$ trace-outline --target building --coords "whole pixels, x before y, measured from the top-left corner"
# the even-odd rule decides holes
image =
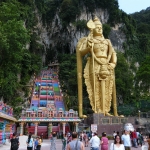
[[[6,142],[6,138],[7,140],[10,136],[11,135],[15,132],[16,132],[16,126],[15,122],[17,122],[17,121],[13,116],[13,108],[8,105],[2,101],[0,101],[0,144],[4,144]]]
[[[40,74],[39,76],[35,77],[34,84],[32,91],[32,96],[30,104],[30,108],[28,108],[22,111],[22,114],[20,119],[18,120],[20,124],[20,135],[31,133],[38,136],[42,135],[44,138],[48,138],[51,132],[57,132],[58,135],[62,135],[68,133],[66,132],[74,131],[78,131],[78,124],[81,120],[78,116],[78,112],[71,109],[70,110],[66,110],[65,105],[63,99],[63,95],[60,88],[58,76],[58,63],[51,63],[48,68],[43,69]]]

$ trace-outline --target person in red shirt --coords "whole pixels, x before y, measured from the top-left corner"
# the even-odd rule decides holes
[[[133,143],[133,147],[137,148],[138,147],[137,144],[137,135],[135,129],[131,134],[132,139]]]

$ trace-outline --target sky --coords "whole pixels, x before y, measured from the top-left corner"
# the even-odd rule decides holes
[[[120,10],[121,9],[128,14],[131,14],[132,13],[141,11],[143,9],[147,9],[145,8],[150,7],[150,0],[118,0],[119,6]]]

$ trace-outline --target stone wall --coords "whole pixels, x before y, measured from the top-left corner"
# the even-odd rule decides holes
[[[108,136],[109,135],[112,136],[114,131],[119,131],[120,135],[121,135],[124,129],[125,122],[126,123],[131,123],[134,127],[136,130],[138,126],[136,123],[136,118],[138,117],[117,117],[111,116],[113,117],[107,116],[102,115],[104,114],[98,114],[94,113],[93,115],[89,115],[84,121],[84,123],[90,126],[92,125],[90,124],[97,124],[98,126],[98,135],[100,135],[103,133],[101,132],[106,132]]]

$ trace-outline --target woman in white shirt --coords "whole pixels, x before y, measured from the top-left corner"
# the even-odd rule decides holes
[[[125,150],[123,143],[122,145],[121,137],[118,135],[116,135],[114,141],[115,142],[111,144],[110,149],[111,150]]]
[[[28,137],[27,142],[26,140],[27,146],[27,150],[32,150],[33,148],[33,138],[31,137],[31,133]]]

